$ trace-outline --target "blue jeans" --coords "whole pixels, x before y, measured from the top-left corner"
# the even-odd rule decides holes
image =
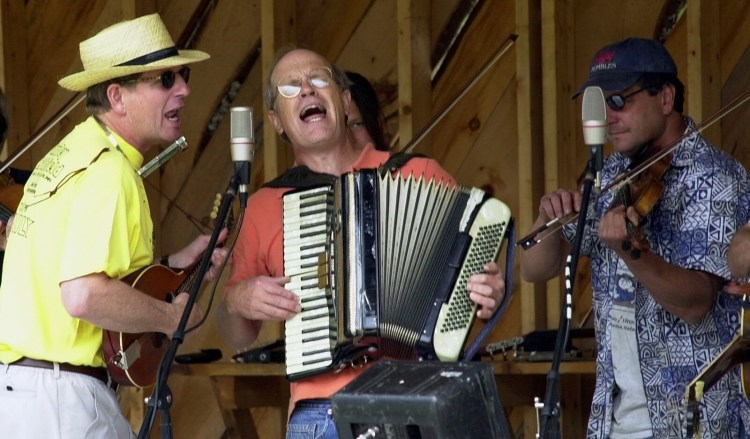
[[[300,401],[296,404],[289,421],[287,428],[286,439],[338,439],[338,436],[332,414],[332,404],[330,400],[320,399]]]

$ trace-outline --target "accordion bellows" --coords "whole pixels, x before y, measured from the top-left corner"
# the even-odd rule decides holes
[[[291,279],[284,287],[300,296],[302,312],[285,323],[287,377],[292,380],[338,368],[375,356],[409,360],[431,360],[454,361],[459,357],[476,314],[476,305],[470,300],[466,286],[469,276],[482,272],[484,264],[497,259],[510,218],[510,210],[505,204],[476,188],[370,170],[363,170],[342,175],[335,184],[291,191],[283,197],[284,274]]]

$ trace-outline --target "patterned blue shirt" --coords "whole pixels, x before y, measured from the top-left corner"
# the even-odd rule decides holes
[[[604,192],[589,205],[581,254],[590,255],[597,349],[596,384],[589,421],[587,437],[608,439],[613,414],[614,370],[612,362],[610,313],[613,301],[624,294],[635,294],[636,334],[641,372],[654,438],[685,438],[686,414],[684,397],[686,388],[699,372],[711,363],[740,330],[740,300],[720,291],[705,318],[697,325],[690,325],[663,309],[633,275],[621,259],[597,237],[599,219],[609,210],[616,190]],[[730,238],[736,230],[750,219],[750,178],[741,164],[729,155],[711,145],[697,133],[692,133],[674,150],[670,166],[664,176],[665,190],[647,217],[644,228],[652,250],[670,263],[687,269],[700,270],[728,279],[730,275],[726,261]],[[736,367],[704,393],[700,416],[704,439],[749,437],[750,409],[742,392],[739,371]],[[618,152],[606,158],[602,172],[603,187],[625,172],[631,160]],[[572,242],[576,224],[570,224],[564,230],[565,238]],[[691,119],[685,118],[688,133],[696,126]]]

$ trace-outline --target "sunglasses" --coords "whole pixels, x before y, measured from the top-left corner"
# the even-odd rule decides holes
[[[625,105],[625,101],[629,98],[647,89],[643,87],[626,95],[616,94],[611,95],[604,100],[609,107],[609,108],[615,111],[619,111],[623,109]]]
[[[331,69],[327,67],[321,67],[313,70],[305,76],[311,86],[317,89],[323,89],[328,87],[332,83],[333,77]],[[277,89],[280,95],[286,98],[293,98],[299,95],[301,91],[303,78],[288,78],[278,82]]]
[[[176,75],[179,74],[183,79],[185,83],[188,83],[190,75],[190,67],[185,66],[176,71],[168,70],[156,76],[146,77],[142,77],[126,82],[134,82],[143,81],[145,82],[159,80],[161,81],[161,85],[167,90],[171,89],[174,85],[176,80]]]

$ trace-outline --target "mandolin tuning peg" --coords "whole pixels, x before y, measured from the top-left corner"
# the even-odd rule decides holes
[[[211,220],[215,220],[218,216],[218,211],[221,204],[221,200],[222,196],[220,193],[217,193],[210,213],[209,216]]]

